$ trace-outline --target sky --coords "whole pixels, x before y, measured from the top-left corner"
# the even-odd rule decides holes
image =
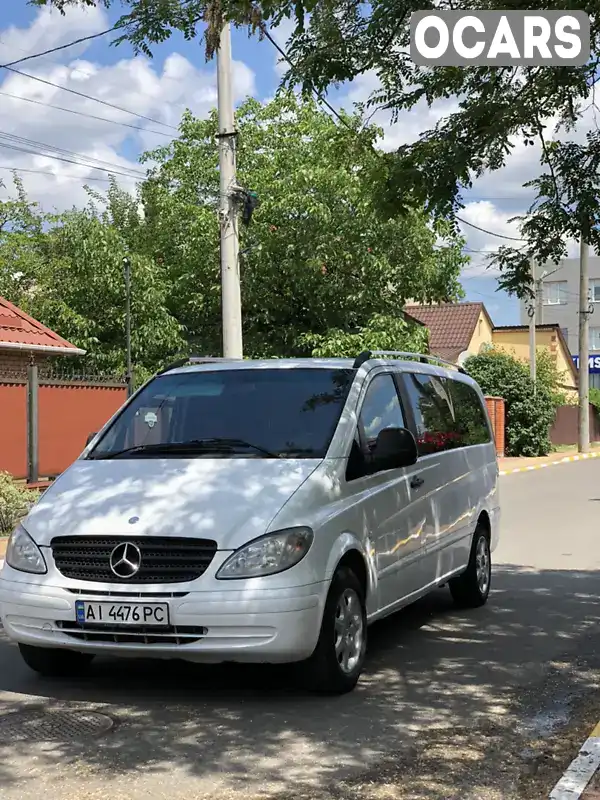
[[[114,47],[110,35],[16,66],[19,70],[120,107],[121,111],[0,68],[0,176],[8,186],[0,191],[0,197],[6,197],[11,183],[10,169],[18,169],[30,198],[39,202],[45,210],[62,209],[87,202],[83,182],[106,189],[109,170],[124,173],[117,176],[122,187],[133,188],[136,174],[143,178],[143,167],[136,161],[141,153],[175,138],[181,113],[188,107],[197,116],[205,116],[217,103],[215,62],[206,63],[202,41],[187,42],[178,33],[153,49],[153,59],[135,55],[127,43]],[[22,0],[4,3],[0,31],[0,65],[110,28],[118,18],[118,10],[68,8],[65,17],[55,10],[34,8]],[[508,219],[525,212],[534,197],[522,184],[540,173],[538,150],[517,140],[504,169],[482,176],[464,196],[466,205],[459,216],[468,222],[499,235],[519,237],[518,225]],[[519,324],[518,302],[498,290],[496,277],[485,268],[485,254],[513,241],[461,224],[471,262],[460,278],[468,300],[484,302],[496,325]],[[238,103],[251,96],[263,101],[273,97],[284,71],[279,54],[269,41],[250,38],[245,30],[234,30],[232,34],[234,102]],[[392,125],[386,112],[379,112],[372,118],[385,132],[378,146],[388,150],[412,141],[452,108],[452,100],[429,108],[422,103]],[[378,86],[376,74],[368,73],[328,94],[332,106],[351,110],[355,102],[365,102]],[[61,160],[25,151],[39,148],[39,142],[60,149]],[[273,30],[273,35],[283,48],[291,31],[291,23]],[[584,116],[575,137],[583,137],[594,121]],[[102,169],[73,164],[75,152]],[[570,243],[570,255],[577,255],[576,244]],[[80,112],[76,115],[44,104]]]

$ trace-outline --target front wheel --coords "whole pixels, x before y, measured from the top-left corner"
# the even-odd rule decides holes
[[[46,677],[77,677],[85,672],[94,658],[93,654],[83,653],[65,649],[40,647],[23,644],[19,644],[20,654],[27,665],[33,670]]]
[[[466,608],[475,608],[484,605],[487,601],[491,586],[491,560],[490,539],[487,531],[482,525],[478,524],[474,536],[468,565],[466,571],[449,582],[452,596],[457,605]]]
[[[341,694],[349,692],[355,687],[364,666],[367,640],[367,623],[364,591],[359,581],[351,569],[341,566],[335,573],[327,596],[318,643],[313,654],[305,664],[307,682],[313,691],[331,694]]]

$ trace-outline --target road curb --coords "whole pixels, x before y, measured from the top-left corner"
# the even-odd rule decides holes
[[[581,747],[577,755],[556,785],[549,796],[549,800],[578,800],[583,794],[588,784],[595,774],[600,764],[600,721]]]
[[[594,459],[600,457],[600,452],[596,453],[590,453],[564,457],[564,458],[533,465],[511,469],[504,470],[500,470],[500,476],[524,472],[532,471],[572,462],[583,460]]]

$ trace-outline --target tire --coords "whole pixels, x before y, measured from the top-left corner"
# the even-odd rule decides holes
[[[304,665],[304,678],[309,688],[313,691],[326,694],[342,694],[352,691],[357,683],[364,665],[367,641],[367,626],[365,596],[364,590],[353,571],[347,567],[341,566],[334,574],[325,605],[319,638],[315,650],[310,658]]]
[[[459,576],[450,580],[449,585],[452,596],[457,605],[464,608],[475,608],[483,606],[487,602],[491,586],[491,562],[490,539],[488,532],[483,525],[478,524],[474,534],[469,561],[466,571]]]
[[[19,649],[22,657],[28,667],[46,677],[77,677],[86,672],[94,657],[93,654],[82,653],[65,649],[51,648],[45,648],[23,644],[19,644]]]

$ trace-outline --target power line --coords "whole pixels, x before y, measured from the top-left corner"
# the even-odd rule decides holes
[[[95,34],[89,35],[38,53],[31,54],[16,60],[0,65],[0,68],[8,68],[21,63],[57,52],[85,42],[101,37],[116,30],[120,26],[113,26],[113,27]]]
[[[463,219],[457,215],[455,215],[457,220],[460,222],[489,235],[514,241],[523,242],[527,242],[527,240],[510,236],[505,235],[496,233],[483,228],[479,226],[469,222]]]
[[[29,149],[13,145],[0,142],[0,147],[32,155],[50,158],[79,166],[82,166],[104,172],[108,174],[119,175],[135,180],[137,176],[112,169],[108,169],[88,164],[83,164],[77,161],[56,155],[48,155]]]
[[[138,113],[93,96],[39,77],[22,71],[6,65],[4,68],[14,73],[52,87],[69,93],[82,98],[93,101],[105,106],[165,127],[179,133],[178,129],[173,126],[142,114]]]
[[[265,37],[276,49],[287,63],[293,68],[295,65],[287,53],[276,41],[272,36],[264,23],[263,22],[260,26],[261,31]],[[315,89],[312,89],[317,99],[329,109],[336,118],[350,130],[355,133],[356,132],[329,102],[324,97],[324,96]]]
[[[0,139],[4,139],[11,143],[16,143],[23,146],[46,149],[51,153],[37,152],[36,155],[48,155],[51,157],[56,153],[85,160],[84,166],[94,166],[91,162],[95,162],[100,165],[123,170],[128,168],[133,177],[138,177],[145,178],[146,174],[142,172],[98,158],[66,149],[33,140],[10,133],[0,131]]]
[[[78,176],[69,174],[61,174],[46,170],[39,170],[6,165],[0,165],[0,170],[4,170],[13,172],[22,173],[39,174],[51,176],[61,179],[66,179],[82,181],[96,181],[109,183],[111,179],[107,178]]]
[[[0,91],[0,96],[8,97],[41,106],[55,109],[80,116],[129,128],[140,131],[170,137],[172,135],[166,132],[158,131],[103,117],[76,110],[63,107],[18,95]]]

